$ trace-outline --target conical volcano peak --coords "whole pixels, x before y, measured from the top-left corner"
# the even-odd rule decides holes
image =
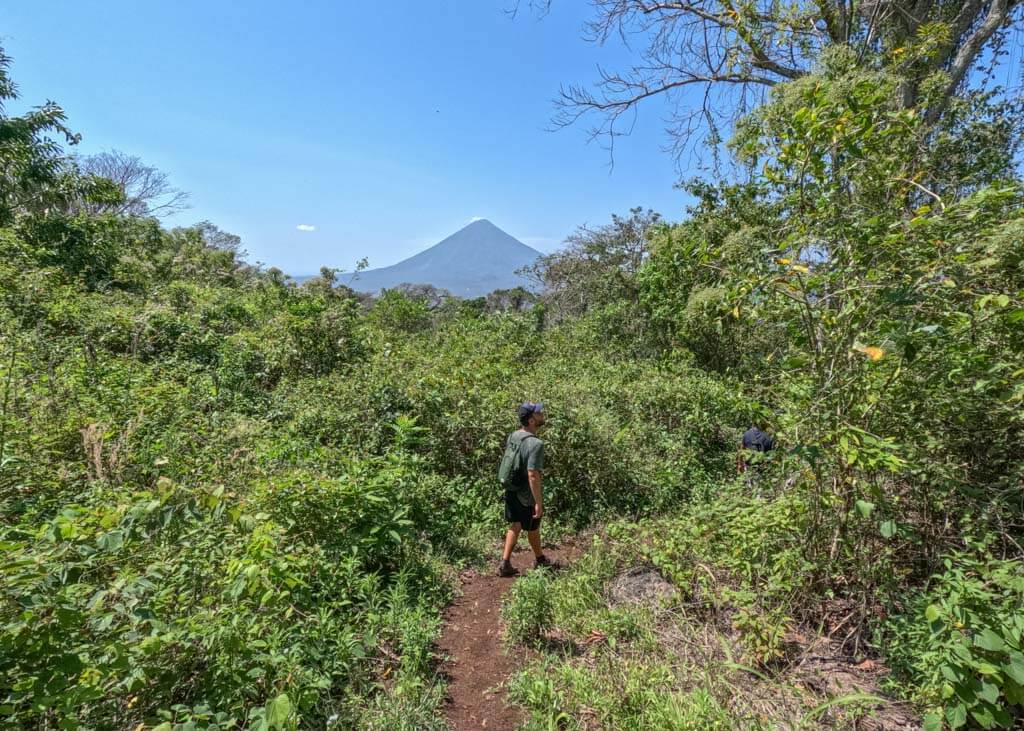
[[[514,272],[533,263],[541,253],[519,241],[485,218],[478,218],[433,246],[393,266],[365,271],[354,277],[349,286],[361,291],[374,292],[404,283],[417,284],[429,284],[446,289],[459,296],[480,296],[495,290],[527,285],[527,281]]]
[[[489,235],[495,231],[504,236],[510,236],[488,219],[484,218],[475,218],[447,238],[451,238],[466,233],[470,233],[474,235]]]
[[[414,259],[428,255],[432,252],[450,252],[458,250],[468,253],[473,252],[486,255],[488,258],[497,259],[507,258],[513,251],[518,256],[539,256],[538,252],[525,245],[487,219],[479,219],[469,223],[434,246],[412,257]]]

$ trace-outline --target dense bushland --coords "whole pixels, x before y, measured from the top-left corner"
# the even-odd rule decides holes
[[[775,432],[784,446],[756,470],[751,484],[696,494],[682,510],[625,528],[639,559],[655,564],[690,600],[729,616],[751,666],[774,671],[787,665],[786,635],[796,628],[830,627],[851,658],[873,653],[892,662],[891,689],[920,703],[927,727],[1009,726],[1022,711],[1024,680],[1021,539],[1024,517],[1021,435],[1024,383],[1021,330],[1024,325],[1024,198],[1015,161],[1022,136],[1019,99],[995,92],[971,92],[946,101],[943,73],[923,85],[920,107],[908,107],[899,92],[904,79],[883,63],[872,64],[839,46],[824,53],[814,74],[774,87],[766,103],[740,121],[728,148],[748,174],[743,181],[696,181],[689,186],[698,201],[686,222],[650,226],[643,263],[635,273],[644,344],[666,354],[685,353],[694,365],[737,385],[758,420]],[[549,710],[579,703],[564,722],[595,706],[592,677],[582,691],[572,662],[535,671],[520,689],[538,724],[556,720]],[[646,713],[663,713],[667,696],[658,693],[610,724],[643,728]],[[593,263],[629,251],[627,239],[611,254],[598,236],[582,255]],[[514,597],[511,617],[530,616],[531,596]],[[581,266],[576,282],[600,288],[603,281]],[[700,703],[708,725],[716,724],[721,707]],[[937,119],[920,110],[949,103]],[[678,677],[667,685],[683,692],[691,681]],[[913,53],[928,53],[925,31]],[[573,622],[567,618],[556,629],[573,634]],[[568,674],[552,685],[551,672]],[[529,696],[543,689],[543,703]]]
[[[440,725],[431,647],[455,568],[478,557],[500,529],[500,505],[492,474],[517,403],[529,395],[545,398],[554,414],[548,488],[554,519],[577,526],[609,512],[643,515],[681,501],[728,466],[729,424],[742,423],[747,406],[732,389],[677,359],[644,363],[617,353],[597,319],[544,331],[535,312],[485,315],[483,307],[453,301],[434,311],[414,296],[393,292],[372,306],[334,283],[331,270],[300,287],[243,263],[231,238],[209,225],[167,231],[151,218],[109,213],[91,200],[116,201],[117,193],[79,172],[44,135],[60,129],[54,107],[36,131],[2,148],[6,173],[20,182],[7,196],[10,213],[0,234],[0,289],[3,293],[0,437],[0,542],[4,549],[0,595],[0,712],[6,725],[49,727],[323,727],[423,728]],[[3,131],[23,133],[27,119],[6,116]],[[43,159],[19,167],[19,155]]]
[[[79,169],[52,137],[76,141],[55,105],[18,117],[0,110],[0,389],[0,715],[9,726],[108,728],[438,727],[442,694],[430,651],[455,568],[484,556],[501,525],[494,468],[518,401],[542,398],[550,411],[546,489],[550,517],[565,531],[609,518],[633,559],[651,562],[684,595],[730,611],[750,669],[764,673],[786,662],[785,632],[835,619],[848,653],[888,657],[893,689],[920,704],[930,726],[1008,725],[1024,703],[1022,589],[1024,337],[1024,201],[1015,163],[1021,138],[1020,105],[1006,95],[972,94],[950,100],[937,120],[906,104],[893,69],[834,47],[813,73],[782,85],[739,124],[730,147],[745,179],[692,183],[697,201],[686,220],[671,224],[639,209],[599,230],[582,230],[563,254],[541,262],[535,274],[548,288],[536,304],[511,296],[466,302],[395,290],[371,303],[335,283],[331,269],[297,288],[280,273],[247,266],[232,238],[208,224],[168,231],[150,217],[115,212],[126,193]],[[602,608],[601,590],[622,557],[598,555],[551,594],[544,574],[524,580],[506,616],[517,633],[539,632],[555,621],[580,637],[594,628],[637,653],[597,668],[552,667],[559,680],[524,674],[512,694],[552,723],[544,708],[600,708],[611,725],[730,725],[723,688],[694,686],[673,671],[644,614]],[[753,421],[771,427],[780,445],[748,484],[732,477],[737,435]],[[0,57],[0,98],[14,96]],[[922,105],[944,85],[921,84]]]
[[[149,222],[117,221],[129,235],[115,240],[102,288],[61,262],[43,262],[19,229],[5,235],[2,272],[5,295],[3,454],[4,627],[2,639],[6,715],[19,722],[130,726],[160,722],[210,724],[319,724],[331,716],[340,725],[404,722],[409,728],[430,724],[437,695],[429,669],[431,644],[451,565],[474,557],[499,528],[500,513],[491,472],[522,395],[541,392],[553,411],[549,497],[555,517],[577,525],[609,511],[641,514],[679,502],[729,464],[722,424],[741,423],[745,407],[732,391],[683,363],[614,362],[593,346],[600,334],[593,323],[539,335],[531,314],[487,317],[457,312],[421,333],[378,321],[344,291],[311,285],[298,289],[203,244],[192,231],[161,232]],[[142,232],[148,260],[167,262],[160,272],[133,271]],[[52,225],[93,225],[63,218]]]
[[[729,496],[690,506],[681,519],[650,530],[655,560],[686,586],[708,580],[695,566],[714,566],[729,577],[725,599],[759,616],[752,644],[763,662],[772,657],[789,622],[820,622],[822,597],[847,601],[844,636],[854,653],[873,630],[877,650],[891,653],[912,694],[929,704],[928,725],[1008,725],[1021,708],[1021,592],[1022,468],[1021,431],[1024,219],[1020,183],[1011,161],[1019,144],[1019,116],[1006,101],[976,94],[936,127],[898,104],[898,77],[862,65],[840,48],[824,57],[818,73],[774,89],[770,101],[740,123],[731,149],[754,173],[744,185],[694,186],[700,201],[691,219],[655,234],[649,262],[639,274],[642,296],[668,348],[686,348],[703,367],[739,380],[787,445],[757,479],[761,497]],[[907,586],[922,587],[920,598],[906,599]]]

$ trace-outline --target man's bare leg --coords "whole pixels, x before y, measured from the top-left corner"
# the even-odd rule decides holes
[[[543,554],[539,530],[539,529],[531,531],[527,531],[527,538],[535,556],[540,558]]]
[[[522,528],[521,524],[517,522],[518,523],[512,523],[506,534],[504,550],[502,558],[503,561],[509,561],[514,548],[518,540]]]

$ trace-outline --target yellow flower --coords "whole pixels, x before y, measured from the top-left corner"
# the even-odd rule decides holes
[[[872,361],[879,361],[884,357],[885,352],[881,347],[873,346],[855,345],[853,349],[864,354]]]

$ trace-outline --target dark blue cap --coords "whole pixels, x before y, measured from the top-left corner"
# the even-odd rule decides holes
[[[544,411],[542,402],[524,402],[518,409],[518,415],[521,420],[527,418],[532,414]]]

